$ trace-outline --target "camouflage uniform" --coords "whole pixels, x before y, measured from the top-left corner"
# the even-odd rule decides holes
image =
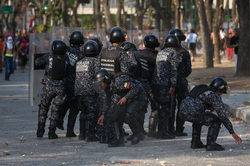
[[[150,133],[153,129],[154,131],[156,130],[151,128],[153,128],[157,125],[153,125],[152,123],[157,123],[157,119],[159,118],[154,115],[158,115],[158,111],[157,104],[153,98],[153,95],[151,85],[153,75],[156,63],[156,59],[158,51],[147,48],[146,49],[140,50],[139,51],[147,60],[148,68],[149,70],[148,89],[145,89],[145,90],[147,93],[148,98],[151,104],[151,114],[149,120],[149,131]],[[145,109],[147,109],[144,111],[148,111],[147,110],[148,103]],[[145,119],[145,114],[144,117]]]
[[[91,137],[93,138],[95,134],[95,128],[97,121],[97,114],[96,95],[95,90],[93,86],[93,78],[94,74],[98,71],[100,66],[98,57],[84,57],[84,58],[76,62],[76,70],[75,91],[75,95],[77,99],[78,103],[78,107],[81,112],[80,117],[80,132],[79,139],[85,139],[86,135],[87,139]]]
[[[170,114],[169,105],[170,107],[170,97],[168,93],[169,89],[171,88],[175,88],[177,83],[177,72],[178,64],[180,60],[180,57],[177,51],[176,52],[173,48],[169,47],[164,49],[157,54],[155,71],[154,72],[152,80],[152,91],[154,95],[156,102],[160,105],[159,116],[158,131],[159,135],[165,135],[165,133],[169,131],[168,130],[167,128]]]
[[[107,128],[111,128],[107,130],[108,143],[112,144],[113,143],[118,141],[119,142],[123,144],[123,134],[122,127],[124,122],[128,124],[134,135],[136,135],[140,133],[140,128],[139,124],[137,120],[138,114],[143,108],[146,103],[147,97],[146,99],[146,94],[140,82],[134,79],[128,75],[123,73],[119,76],[117,76],[111,84],[111,89],[112,93],[111,100],[111,105],[108,114],[108,123]],[[127,101],[124,105],[118,105],[116,104],[120,101],[119,100],[124,97],[128,100]],[[120,117],[114,118],[114,117],[116,113]],[[123,110],[125,111],[120,111]],[[116,112],[118,111],[119,113]]]
[[[130,59],[126,53],[118,46],[113,45],[109,47],[102,50],[100,53],[101,69],[105,69],[106,70],[110,73],[113,74],[115,74],[119,72],[129,72],[129,62],[128,60]]]
[[[100,59],[100,68],[106,70],[113,75],[119,72],[129,72],[130,70],[131,65],[132,63],[134,67],[135,66],[136,60],[128,56],[120,47],[115,45],[112,45],[107,48],[103,49],[102,50],[99,55]],[[99,117],[110,108],[110,103],[105,103],[106,99],[104,99],[108,96],[101,94],[99,94],[98,101],[98,105],[102,106],[100,107],[99,108]],[[113,129],[112,126],[106,126],[104,123],[104,126],[99,126],[98,124],[98,135],[99,137],[103,136],[104,138],[105,133],[113,133]],[[104,121],[107,122],[106,115]],[[104,104],[101,103],[104,102]]]
[[[189,96],[185,99],[182,102],[180,108],[180,114],[179,112],[180,118],[181,118],[186,121],[189,121],[196,124],[204,125],[209,126],[213,124],[214,122],[218,121],[222,122],[231,135],[232,134],[234,133],[233,127],[231,123],[226,114],[224,105],[221,98],[218,93],[210,90],[209,90],[202,93],[197,97],[196,98]],[[216,115],[211,112],[209,112],[205,111],[211,107],[213,107],[215,112],[218,114]]]
[[[59,121],[63,122],[63,120],[66,114],[68,109],[70,109],[69,112],[67,128],[67,132],[68,131],[72,133],[74,128],[76,118],[79,112],[79,110],[77,107],[77,102],[74,92],[75,94],[75,89],[74,91],[75,85],[76,66],[76,62],[84,57],[83,53],[81,52],[79,48],[71,46],[68,46],[67,49],[66,55],[68,56],[69,62],[66,69],[66,93],[67,95],[66,100],[63,106],[63,108],[60,112],[59,117]]]
[[[140,122],[140,128],[144,135],[145,133],[144,126],[144,122],[146,111],[147,113],[148,99],[148,95],[150,88],[150,82],[149,84],[150,76],[150,71],[148,61],[149,61],[147,57],[146,57],[138,51],[128,51],[125,53],[127,53],[131,60],[130,61],[130,66],[129,70],[142,85],[146,94],[147,100],[145,106],[142,110],[138,117],[138,121]]]
[[[53,55],[54,54],[50,53],[38,58],[35,60],[35,64],[38,66],[45,64],[45,74],[42,80],[42,84],[44,85],[43,90],[43,94],[41,99],[41,103],[39,106],[38,124],[40,124],[44,128],[46,121],[47,116],[52,100],[53,100],[51,111],[50,124],[50,128],[51,128],[55,129],[56,125],[56,122],[58,118],[58,112],[60,109],[65,99],[66,94],[65,93],[65,77],[59,80],[56,80],[52,78],[53,57]],[[61,72],[65,72],[65,70]]]
[[[176,118],[176,129],[177,133],[183,133],[184,127],[183,128],[184,122],[181,118],[180,120],[179,113],[180,105],[182,101],[182,100],[186,98],[188,94],[188,84],[187,77],[190,75],[192,71],[191,60],[189,52],[186,50],[185,49],[185,53],[180,55],[180,63],[179,61],[177,72],[178,70],[177,83],[175,93],[178,104],[177,106],[178,110]],[[169,130],[172,131],[174,131],[174,126],[175,118],[170,118]],[[175,117],[175,109],[173,109],[171,114]],[[185,48],[180,47],[176,50],[178,51]],[[174,105],[173,108],[176,108]]]

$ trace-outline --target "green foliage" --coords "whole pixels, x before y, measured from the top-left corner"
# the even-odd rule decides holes
[[[93,16],[91,15],[79,15],[78,18],[82,21],[79,21],[83,23],[83,25],[82,26],[84,30],[94,29],[95,27],[95,22],[93,20]]]
[[[45,33],[48,32],[47,33],[50,31],[50,25],[45,24],[47,25],[42,24],[38,24],[36,28],[40,34],[41,33],[43,32]],[[44,31],[46,28],[46,31],[45,32]]]

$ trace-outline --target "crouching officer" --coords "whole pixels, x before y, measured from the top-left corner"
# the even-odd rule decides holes
[[[111,95],[106,95],[111,97],[111,102],[109,111],[106,118],[108,122],[107,128],[108,128],[107,134],[108,140],[108,146],[113,147],[124,146],[124,143],[122,127],[124,122],[128,124],[132,132],[133,137],[131,139],[131,144],[133,145],[139,143],[140,124],[136,119],[138,116],[139,111],[143,110],[142,106],[146,101],[146,94],[140,82],[132,78],[130,73],[120,72],[116,74],[111,83],[111,76],[106,70],[102,69],[95,74],[95,85],[96,89],[100,88],[106,92],[107,92]],[[98,124],[103,125],[104,115],[98,119]],[[112,134],[112,130],[110,126],[114,126],[113,127],[114,134]]]
[[[205,85],[198,85],[193,88],[190,92],[189,96],[183,100],[180,109],[180,116],[183,120],[193,122],[192,128],[193,127],[192,135],[191,148],[193,149],[202,148],[206,148],[207,151],[220,151],[225,149],[222,146],[216,143],[217,138],[220,130],[221,123],[223,123],[226,128],[235,140],[236,143],[241,143],[242,139],[234,132],[233,127],[230,121],[227,116],[223,102],[221,96],[223,93],[227,93],[228,86],[226,81],[221,78],[216,78],[212,80],[209,86]],[[207,144],[206,146],[200,141],[201,129],[202,125],[209,126],[207,137]],[[214,110],[218,115],[212,114]],[[211,110],[211,112],[207,112],[206,110]]]
[[[93,88],[94,75],[99,69],[100,65],[99,60],[97,57],[98,53],[98,45],[95,41],[91,40],[89,40],[84,44],[83,48],[85,57],[77,62],[76,65],[76,70],[75,91],[75,95],[77,99],[78,105],[78,109],[81,111],[80,116],[80,131],[79,140],[83,140],[86,139],[86,141],[98,141],[98,139],[95,135],[95,129],[97,122],[97,114],[96,95],[94,87]]]
[[[172,139],[176,137],[170,133],[168,127],[169,120],[170,116],[170,96],[174,93],[177,81],[177,71],[179,60],[179,56],[180,54],[176,51],[178,46],[179,46],[179,42],[176,36],[171,34],[165,38],[165,49],[164,49],[157,54],[156,62],[156,66],[154,72],[152,80],[152,91],[154,95],[156,101],[159,105],[159,115],[158,132],[156,138],[161,139]]]
[[[40,57],[35,60],[35,64],[39,66],[45,64],[45,73],[42,82],[42,84],[44,84],[43,90],[43,94],[41,100],[41,104],[39,105],[38,126],[37,133],[37,137],[43,137],[43,135],[45,131],[45,125],[47,116],[52,100],[53,100],[51,111],[50,124],[48,136],[49,139],[54,139],[59,137],[55,134],[55,133],[58,117],[58,112],[60,109],[65,99],[65,89],[66,67],[67,60],[66,51],[67,48],[66,45],[63,41],[58,40],[54,40],[52,44],[52,53],[47,54],[42,57]]]

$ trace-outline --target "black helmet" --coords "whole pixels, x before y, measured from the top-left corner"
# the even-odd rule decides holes
[[[84,55],[88,57],[92,57],[97,56],[99,52],[98,48],[98,44],[94,41],[92,40],[88,40],[83,46],[83,51]]]
[[[178,38],[174,35],[172,34],[170,34],[166,36],[165,39],[164,46],[167,47],[179,47],[179,42]]]
[[[121,42],[125,41],[125,34],[122,28],[115,26],[117,27],[113,27],[110,31],[109,34],[110,42],[113,43]]]
[[[137,49],[135,45],[134,44],[127,41],[126,41],[121,44],[121,48],[125,51],[136,51]]]
[[[99,38],[96,37],[89,39],[95,41],[98,45],[98,51],[100,52],[102,49],[103,45]]]
[[[215,89],[216,90],[218,90],[223,93],[227,93],[228,86],[227,82],[223,79],[219,77],[215,78],[214,78],[210,84],[209,86]]]
[[[102,70],[97,71],[94,76],[94,82],[103,82],[107,84],[110,84],[111,80],[111,75],[104,69],[100,69]]]
[[[145,47],[149,48],[153,48],[158,47],[160,46],[160,42],[159,44],[157,37],[151,34],[149,34],[145,36],[143,40],[144,42]]]
[[[71,44],[75,44],[80,45],[84,44],[84,39],[83,34],[79,31],[74,31],[74,33],[73,31],[69,37],[69,43]]]
[[[53,54],[63,55],[66,54],[67,47],[65,43],[63,41],[59,40],[54,40],[52,43],[52,45],[51,50]]]
[[[171,29],[169,32],[169,34],[171,34],[175,35],[178,39],[179,41],[183,41],[187,38],[186,37],[180,29]]]

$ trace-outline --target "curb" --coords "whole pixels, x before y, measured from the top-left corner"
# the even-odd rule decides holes
[[[231,113],[238,118],[242,119],[243,120],[247,123],[250,123],[250,106],[242,107],[235,108],[228,105],[229,104],[224,104],[226,111],[230,112]]]

